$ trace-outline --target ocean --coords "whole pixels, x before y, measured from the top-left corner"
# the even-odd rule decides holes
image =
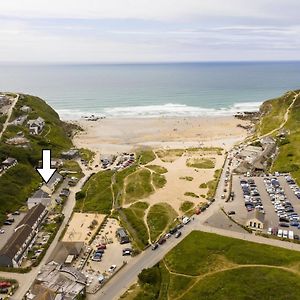
[[[264,100],[279,96],[288,90],[300,89],[300,62],[233,62],[219,63],[185,63],[163,64],[123,64],[107,65],[103,64],[46,65],[0,65],[0,91],[13,91],[36,95],[42,98],[58,112],[62,119],[70,120],[93,114],[98,116],[115,117],[204,116],[222,116],[231,115],[240,111],[255,111]]]

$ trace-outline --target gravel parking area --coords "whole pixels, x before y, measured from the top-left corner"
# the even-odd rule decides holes
[[[82,272],[88,276],[88,291],[91,292],[99,286],[99,276],[104,276],[106,279],[116,272],[125,262],[130,262],[133,258],[129,255],[123,256],[123,249],[132,248],[131,243],[124,244],[120,244],[116,237],[116,230],[121,227],[119,223],[116,219],[108,218],[105,225],[93,242],[90,247],[91,249],[91,253],[82,271]],[[96,261],[92,260],[95,252],[99,247],[100,245],[104,245],[107,247],[103,250],[103,254],[100,261]],[[116,265],[116,269],[112,272],[109,271],[109,269],[112,265]]]

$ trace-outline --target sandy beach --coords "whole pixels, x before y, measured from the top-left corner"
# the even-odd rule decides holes
[[[113,118],[101,119],[97,121],[89,121],[85,120],[73,121],[85,129],[74,137],[74,144],[80,148],[88,148],[96,152],[107,153],[115,153],[125,151],[129,151],[140,146],[150,146],[154,148],[180,148],[206,146],[220,146],[226,149],[231,147],[232,145],[246,137],[247,131],[237,126],[239,124],[245,125],[245,122],[237,119],[233,117],[216,117],[172,118]]]

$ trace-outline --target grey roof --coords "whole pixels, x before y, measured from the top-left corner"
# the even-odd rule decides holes
[[[62,176],[57,172],[55,172],[52,176],[47,184],[47,186],[50,186],[57,182],[60,182],[62,180]]]
[[[18,161],[14,158],[8,157],[7,159],[2,162],[2,164],[5,164],[10,165]]]
[[[2,256],[6,256],[12,259],[13,259],[20,248],[25,242],[28,237],[31,233],[33,231],[31,227],[25,224],[24,226],[18,228],[16,231],[6,243],[4,247],[0,250],[0,255]]]
[[[249,213],[248,219],[256,219],[263,223],[264,223],[265,217],[263,213],[258,210],[254,209],[256,210],[253,210],[253,211]]]
[[[34,199],[38,199],[51,198],[49,194],[40,189],[38,190],[29,198]]]
[[[46,209],[44,205],[40,203],[39,204],[35,206],[28,210],[27,214],[25,216],[18,225],[19,226],[23,224],[26,224],[30,226],[31,227],[33,226],[40,216],[44,211]]]

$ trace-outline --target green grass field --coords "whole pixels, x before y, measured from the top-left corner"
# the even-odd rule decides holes
[[[80,150],[79,148],[80,157],[85,160],[85,161],[89,163],[93,162],[95,155],[96,154],[92,151],[88,149],[82,148]]]
[[[145,169],[138,169],[137,171],[131,174],[126,178],[124,200],[125,203],[131,203],[138,200],[142,199],[148,196],[152,193],[154,192],[154,190],[151,184],[151,173],[149,170]]]
[[[168,172],[168,170],[164,167],[156,165],[147,165],[146,167],[151,170],[155,172],[156,173],[160,174],[164,174]]]
[[[169,204],[165,203],[161,203],[151,206],[148,212],[147,219],[148,226],[150,231],[150,235],[151,241],[154,241],[160,236],[161,232],[162,234],[174,220],[177,216],[177,214],[175,211]]]
[[[121,219],[126,228],[130,233],[139,249],[142,250],[148,243],[149,236],[148,233],[146,226],[144,222],[145,210],[148,208],[149,204],[145,202],[137,202],[133,204],[128,208],[122,209],[122,211],[125,215],[125,219]]]
[[[214,178],[214,179],[206,183],[206,186],[208,189],[206,197],[209,199],[209,198],[213,198],[216,190],[220,175],[221,175],[222,170],[220,169],[216,170],[215,169]],[[199,186],[202,187],[200,186],[204,186],[204,184]]]
[[[263,116],[260,123],[258,123],[257,130],[259,135],[263,135],[268,133],[277,128],[282,123],[284,119],[284,115],[287,109],[292,102],[293,98],[293,94],[289,93],[287,93],[282,96],[275,99],[269,100],[264,102],[260,109],[263,114]]]
[[[68,161],[64,161],[64,163],[61,169],[62,173],[63,175],[63,173],[67,174],[68,177],[75,177],[79,179],[83,177],[84,175],[80,166],[77,161],[69,160]]]
[[[152,181],[156,189],[157,188],[163,188],[167,182],[167,181],[164,175],[159,174],[155,173],[152,173]]]
[[[136,155],[138,158],[138,160],[141,165],[145,165],[151,162],[156,158],[155,154],[152,150],[148,149],[150,150],[143,149],[145,150],[138,150],[136,154]]]
[[[198,195],[193,192],[185,192],[184,195],[190,197],[195,198],[199,198],[199,195]]]
[[[170,299],[174,300],[181,299],[186,300],[193,299],[226,300],[236,299],[241,300],[252,300],[261,299],[265,300],[300,299],[298,291],[300,284],[300,252],[280,248],[221,236],[215,234],[193,231],[165,256],[163,260],[152,268],[144,270],[139,277],[139,289],[133,298],[122,298],[127,300],[131,299],[138,300],[143,295],[149,300],[165,300]]]
[[[213,169],[215,166],[215,159],[211,158],[189,158],[188,160],[187,158],[186,164],[189,168],[190,167],[202,169]]]
[[[184,213],[189,211],[195,206],[193,202],[189,201],[185,201],[181,204],[180,209],[183,213]]]
[[[182,156],[185,151],[184,149],[170,149],[166,150],[157,150],[156,153],[159,158],[164,162],[173,162],[178,158]]]
[[[295,102],[290,112],[288,121],[285,126],[285,127],[290,133],[286,139],[278,142],[279,146],[279,153],[275,160],[271,171],[287,172],[291,172],[291,173],[296,180],[299,185],[300,183],[300,150],[299,152],[300,146],[300,97],[298,97]]]
[[[104,214],[109,214],[112,208],[113,199],[111,185],[111,179],[113,172],[111,171],[101,171],[94,175],[87,181],[82,190],[77,197],[75,208],[76,211],[85,212],[96,212]]]

